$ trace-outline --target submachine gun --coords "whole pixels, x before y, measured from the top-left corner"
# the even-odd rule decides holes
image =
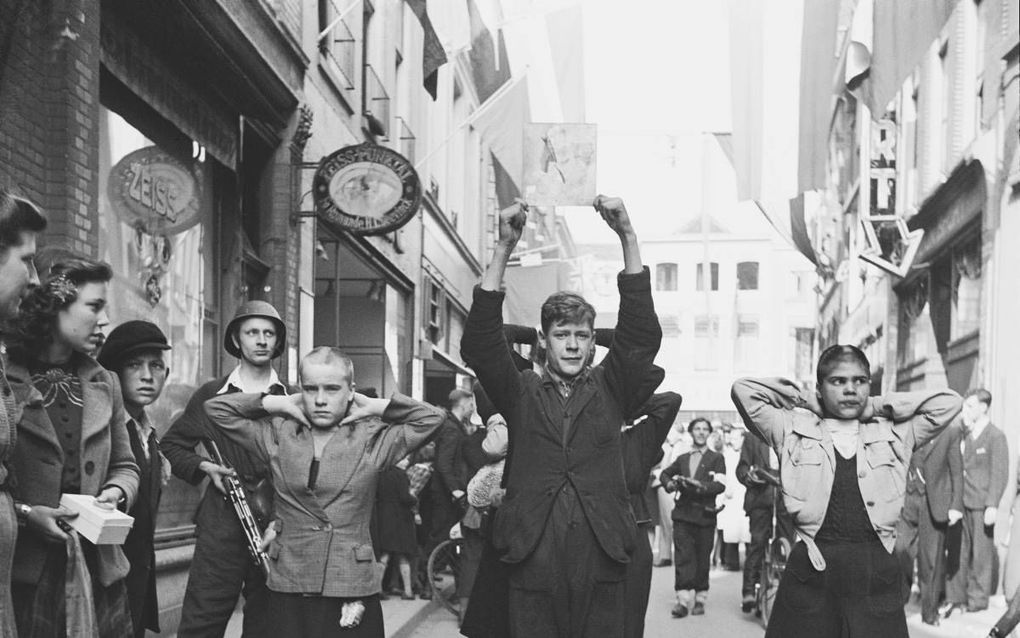
[[[225,497],[232,505],[238,518],[245,536],[249,554],[255,565],[259,567],[267,578],[269,574],[269,560],[267,554],[261,548],[263,537],[255,517],[252,512],[244,489],[237,477],[233,476],[227,476],[222,478],[226,493]],[[206,440],[205,444],[216,463],[224,467],[229,467],[222,456],[215,441]]]

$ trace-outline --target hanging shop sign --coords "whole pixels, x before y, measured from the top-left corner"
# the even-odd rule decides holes
[[[871,124],[868,213],[861,218],[864,244],[860,255],[861,259],[897,277],[905,277],[912,266],[924,234],[924,230],[910,230],[897,209],[896,183],[897,179],[896,150],[897,125],[894,112],[889,116]]]
[[[323,158],[320,163],[313,179],[313,195],[318,216],[356,235],[379,235],[398,229],[407,223],[417,212],[421,204],[422,190],[420,179],[412,164],[403,156],[389,148],[368,143],[343,148]]]
[[[185,230],[199,221],[201,197],[200,180],[195,169],[181,162],[156,146],[149,146],[129,153],[112,168],[108,182],[108,197],[114,211],[126,224],[150,234],[172,234]]]

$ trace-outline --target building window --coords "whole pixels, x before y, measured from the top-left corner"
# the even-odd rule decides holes
[[[353,90],[355,86],[355,79],[356,40],[345,19],[341,17],[341,10],[335,0],[319,0],[318,7],[318,29],[323,35],[318,44],[320,52],[327,60],[327,65],[332,71],[340,76],[341,90]]]
[[[759,262],[737,262],[737,290],[758,290]]]
[[[677,278],[678,266],[674,263],[662,263],[656,265],[656,290],[663,291],[677,291]]]
[[[719,275],[719,265],[715,262],[711,262],[709,271],[710,273],[709,290],[714,291],[718,291]],[[706,282],[704,263],[700,263],[696,265],[696,291],[704,291]]]
[[[442,287],[435,281],[431,279],[427,279],[427,291],[425,316],[427,324],[428,338],[434,344],[439,345],[443,336],[445,323],[444,318],[446,307],[444,301],[444,292]]]
[[[954,341],[979,330],[980,326],[980,313],[982,278],[981,248],[980,239],[976,238],[954,250],[952,258],[953,263],[952,280],[952,303],[950,339]]]
[[[740,370],[756,370],[760,364],[759,357],[760,353],[759,322],[757,317],[749,316],[739,316],[737,323],[737,336],[735,346],[735,369]]]
[[[939,101],[938,131],[941,153],[941,160],[939,168],[942,172],[948,171],[952,153],[952,139],[950,127],[950,119],[952,104],[952,79],[948,56],[950,42],[946,41],[941,46],[938,53],[938,85],[939,93],[936,97]]]
[[[703,315],[695,318],[695,327],[694,331],[695,341],[695,359],[694,364],[696,370],[718,370],[719,317],[715,315]]]

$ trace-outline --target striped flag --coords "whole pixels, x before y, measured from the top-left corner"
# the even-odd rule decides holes
[[[405,0],[420,22],[424,32],[423,59],[423,67],[424,87],[434,101],[437,97],[438,69],[448,61],[444,48],[432,24],[427,11],[427,0]]]

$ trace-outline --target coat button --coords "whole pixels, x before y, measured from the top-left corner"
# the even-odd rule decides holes
[[[861,470],[858,474],[859,478],[863,478],[867,475],[867,471],[865,470]]]
[[[869,507],[873,507],[875,504],[875,502],[873,501],[867,501],[866,504]]]
[[[85,473],[88,475],[92,475],[95,469],[95,464],[91,461],[87,461],[84,467]]]

